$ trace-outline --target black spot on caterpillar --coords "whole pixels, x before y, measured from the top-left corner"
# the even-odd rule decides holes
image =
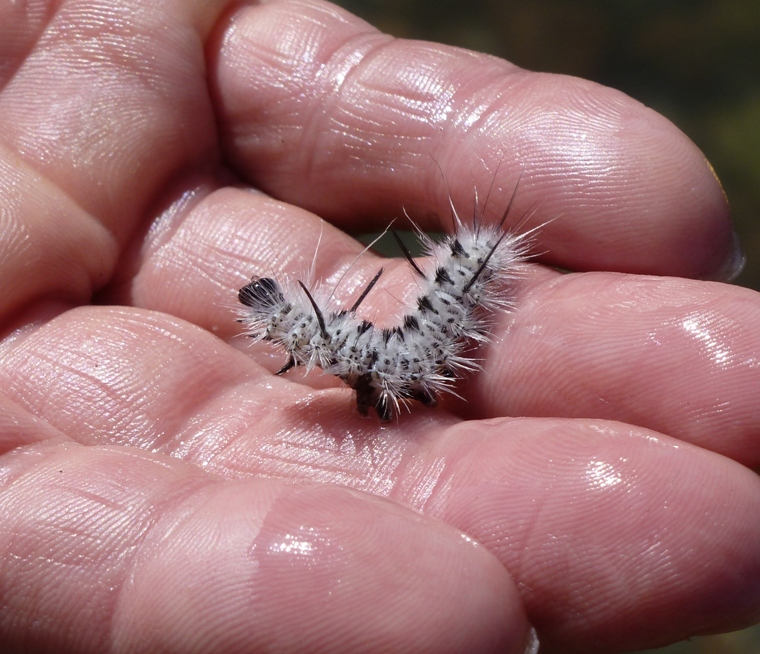
[[[289,294],[274,278],[254,276],[239,292],[238,297],[244,308],[240,320],[246,327],[246,334],[258,341],[271,341],[282,348],[289,358],[278,374],[296,366],[317,367],[339,378],[356,392],[356,409],[365,416],[373,406],[381,420],[386,421],[397,415],[402,404],[414,399],[428,406],[435,406],[442,392],[454,393],[454,381],[479,367],[469,353],[475,343],[488,341],[489,317],[494,311],[509,311],[513,309],[511,285],[517,275],[517,265],[527,258],[532,230],[522,234],[505,231],[503,226],[514,200],[514,194],[498,225],[482,225],[477,213],[471,226],[463,224],[452,205],[455,232],[435,243],[417,229],[426,250],[435,262],[433,273],[428,275],[418,266],[395,232],[394,236],[415,272],[423,278],[423,288],[412,309],[404,315],[399,327],[382,329],[356,316],[356,311],[380,278],[381,268],[349,309],[324,312],[306,286],[299,281],[301,293]]]

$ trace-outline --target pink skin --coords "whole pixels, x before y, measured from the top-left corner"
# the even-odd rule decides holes
[[[0,6],[0,269],[4,342],[0,343],[0,525],[0,640],[6,648],[53,652],[212,651],[524,651],[533,623],[546,652],[609,652],[664,644],[690,635],[739,628],[760,617],[760,481],[750,468],[760,466],[758,294],[719,283],[619,273],[725,279],[738,265],[727,208],[718,183],[697,148],[665,119],[619,93],[581,80],[529,73],[497,59],[433,44],[395,41],[332,5],[311,0],[285,0],[243,7],[222,2],[69,0]],[[432,411],[417,406],[389,426],[356,414],[350,391],[325,376],[272,375],[284,358],[266,346],[248,347],[235,322],[235,292],[253,274],[302,279],[320,242],[315,276],[333,286],[363,247],[341,231],[374,229],[405,208],[427,228],[447,228],[446,191],[438,164],[462,213],[471,212],[473,184],[483,193],[496,180],[485,214],[496,217],[521,174],[513,225],[533,206],[531,225],[551,221],[536,236],[542,261],[585,273],[567,275],[530,263],[517,289],[518,311],[495,321],[493,343],[481,352],[484,370],[458,387],[466,399]],[[395,260],[362,308],[369,317],[392,321],[416,289],[406,263]],[[383,263],[369,253],[357,262],[335,294],[347,303]]]

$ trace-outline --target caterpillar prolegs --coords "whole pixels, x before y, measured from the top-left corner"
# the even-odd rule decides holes
[[[256,276],[239,291],[238,298],[245,307],[240,321],[246,326],[246,334],[258,341],[272,341],[287,352],[288,360],[278,375],[295,366],[317,367],[339,378],[355,391],[358,411],[366,415],[373,406],[382,421],[386,421],[397,415],[402,404],[414,399],[428,406],[435,406],[442,392],[454,393],[454,381],[479,367],[471,354],[474,344],[488,340],[489,318],[494,311],[510,311],[513,306],[510,286],[517,274],[517,265],[527,257],[531,231],[521,234],[502,230],[509,208],[498,225],[484,226],[476,216],[472,226],[464,225],[452,207],[456,231],[436,243],[418,231],[426,250],[434,262],[434,269],[428,273],[423,272],[396,234],[397,241],[414,270],[422,279],[422,291],[399,325],[391,328],[380,328],[356,315],[356,311],[382,274],[382,267],[350,308],[326,311],[318,305],[309,289],[299,280],[299,292],[290,292],[274,278]]]

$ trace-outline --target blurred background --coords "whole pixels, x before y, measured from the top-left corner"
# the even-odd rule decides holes
[[[673,120],[704,152],[723,183],[733,211],[736,228],[747,253],[747,267],[736,283],[760,290],[760,0],[336,0],[341,5],[386,32],[401,37],[439,41],[497,55],[528,69],[580,76],[621,90]],[[661,654],[760,654],[760,627],[731,634],[697,638],[655,651]]]

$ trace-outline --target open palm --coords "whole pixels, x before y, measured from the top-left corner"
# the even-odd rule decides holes
[[[661,644],[696,633],[740,628],[760,613],[760,483],[751,469],[759,464],[760,296],[745,289],[687,278],[728,279],[739,265],[724,197],[701,153],[667,121],[622,94],[581,80],[527,72],[498,59],[434,44],[395,41],[333,6],[317,0],[284,0],[243,6],[223,1],[39,0],[0,7],[0,155],[1,385],[0,639],[11,651],[497,651],[523,652],[534,624],[544,651],[608,652]],[[277,378],[283,354],[246,344],[235,321],[235,293],[254,273],[296,279],[307,270],[319,242],[316,276],[334,284],[363,248],[344,232],[371,231],[404,208],[427,229],[447,229],[447,189],[462,212],[496,179],[485,214],[496,219],[519,178],[515,218],[534,208],[539,260],[575,274],[531,263],[518,285],[516,312],[500,317],[482,357],[483,370],[458,386],[465,399],[434,410],[418,406],[388,425],[356,414],[350,391],[328,378],[294,371]],[[386,274],[362,307],[372,316],[400,313],[400,301],[416,292],[407,264],[386,262]],[[336,293],[347,303],[382,265],[369,253],[353,266]]]

